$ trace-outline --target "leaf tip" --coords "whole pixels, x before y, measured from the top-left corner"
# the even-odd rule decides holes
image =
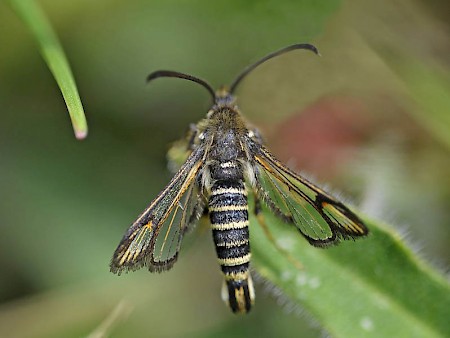
[[[75,130],[75,136],[77,140],[82,140],[86,138],[88,133],[87,129],[82,129],[84,130]]]

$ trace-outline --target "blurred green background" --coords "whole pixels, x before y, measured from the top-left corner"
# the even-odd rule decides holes
[[[200,229],[187,240],[180,259],[172,271],[156,276],[144,270],[118,277],[109,272],[108,262],[125,229],[170,179],[165,157],[168,147],[206,113],[210,99],[206,91],[193,84],[179,80],[161,80],[145,86],[145,76],[156,69],[173,69],[204,78],[214,86],[230,83],[243,68],[268,53],[292,43],[311,42],[319,48],[322,58],[307,52],[293,52],[268,62],[253,72],[238,88],[239,104],[247,118],[261,129],[274,153],[293,168],[304,171],[349,197],[369,215],[397,225],[418,253],[445,271],[450,263],[450,206],[450,87],[449,64],[450,45],[447,1],[238,1],[69,1],[39,1],[56,30],[72,68],[89,123],[89,135],[85,141],[76,141],[60,91],[39,54],[35,41],[7,2],[0,3],[0,193],[0,337],[60,337],[99,336],[106,331],[113,337],[207,337],[290,336],[322,337],[321,326],[285,303],[284,297],[273,297],[260,282],[257,286],[257,305],[247,317],[235,317],[222,303],[219,293],[222,281],[208,229]]]

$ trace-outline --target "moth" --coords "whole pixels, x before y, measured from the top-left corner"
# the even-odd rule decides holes
[[[186,139],[188,156],[169,183],[128,229],[114,253],[110,265],[111,272],[118,274],[146,266],[151,272],[162,272],[170,269],[177,260],[183,238],[195,225],[203,213],[209,214],[215,248],[224,278],[222,297],[234,313],[247,313],[253,307],[255,296],[253,284],[249,269],[250,258],[248,193],[253,194],[255,201],[254,213],[258,215],[261,211],[261,203],[265,204],[270,211],[287,223],[296,227],[301,235],[313,246],[322,247],[337,243],[340,239],[355,239],[368,234],[368,229],[363,223],[348,207],[314,184],[289,169],[274,157],[263,143],[260,133],[246,122],[237,105],[234,93],[238,85],[248,73],[264,62],[277,56],[293,50],[304,49],[318,54],[318,50],[312,44],[295,44],[269,54],[247,68],[227,87],[221,87],[217,92],[205,81],[190,75],[172,71],[162,70],[151,73],[148,77],[148,81],[163,77],[173,77],[192,81],[204,87],[211,95],[213,103],[205,118],[192,127]]]

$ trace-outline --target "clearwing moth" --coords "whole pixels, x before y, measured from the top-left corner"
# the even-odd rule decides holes
[[[341,239],[354,239],[368,234],[368,229],[350,209],[317,186],[289,169],[274,157],[264,145],[259,132],[247,124],[238,108],[234,94],[236,87],[247,74],[265,61],[292,50],[305,49],[318,54],[317,48],[310,44],[295,44],[271,53],[245,69],[228,88],[224,87],[215,92],[209,84],[203,80],[183,73],[162,70],[151,73],[146,80],[150,81],[162,77],[172,77],[190,80],[206,88],[212,96],[213,104],[203,120],[192,126],[186,139],[187,158],[169,183],[128,229],[114,253],[110,266],[111,271],[118,274],[146,266],[151,272],[162,272],[170,269],[177,260],[183,237],[197,222],[203,213],[208,213],[217,255],[224,277],[222,297],[234,313],[247,313],[254,304],[254,290],[249,268],[250,258],[248,193],[252,193],[255,199],[255,214],[260,213],[262,202],[278,217],[297,228],[300,234],[313,246],[322,247],[336,243]]]

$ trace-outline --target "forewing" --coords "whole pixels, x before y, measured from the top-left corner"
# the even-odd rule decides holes
[[[260,186],[260,197],[273,209],[270,204],[275,204],[284,217],[289,218],[312,245],[319,246],[330,244],[340,239],[354,238],[367,235],[368,230],[361,220],[347,207],[307,180],[291,171],[270,154],[266,148],[262,147],[255,153],[254,159],[256,163],[256,184]]]
[[[176,261],[183,236],[192,221],[192,216],[198,203],[201,198],[198,187],[198,174],[203,164],[204,150],[198,147],[190,156],[165,188],[141,215],[130,227],[122,239],[113,256],[110,266],[112,272],[119,274],[124,271],[134,270],[147,265],[150,271],[162,271],[170,269]]]

